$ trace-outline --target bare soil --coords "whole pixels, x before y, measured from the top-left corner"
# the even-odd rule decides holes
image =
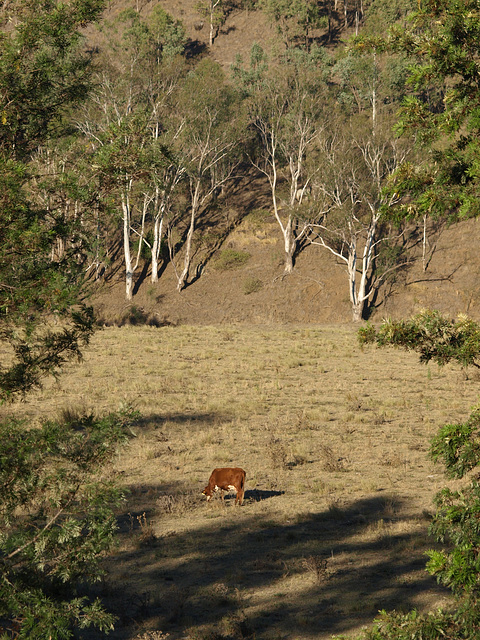
[[[137,282],[136,293],[131,305],[125,302],[122,265],[114,279],[104,284],[94,298],[101,318],[107,323],[148,321],[163,324],[207,324],[230,323],[262,324],[269,323],[350,323],[352,316],[345,265],[325,250],[315,246],[306,247],[298,256],[293,274],[283,277],[283,253],[280,233],[272,217],[269,223],[256,226],[248,217],[229,234],[203,270],[200,277],[179,294],[176,290],[176,280],[172,265],[168,264],[158,283],[154,285],[149,282],[148,264]],[[420,244],[412,255],[414,262],[393,275],[390,281],[381,286],[370,308],[370,319],[376,323],[385,317],[399,318],[409,316],[424,308],[434,308],[453,318],[462,312],[480,321],[480,262],[476,245],[479,222],[470,219],[431,235],[427,264],[425,270]],[[215,260],[225,248],[251,255],[246,263],[236,268],[220,269],[215,266]],[[257,282],[258,290],[249,293],[252,281]]]

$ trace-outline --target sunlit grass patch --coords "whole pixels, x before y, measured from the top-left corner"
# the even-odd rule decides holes
[[[78,408],[103,412],[130,403],[143,414],[132,441],[118,456],[114,470],[129,493],[120,517],[127,525],[117,554],[106,562],[114,581],[120,581],[125,599],[143,602],[142,620],[170,634],[170,640],[216,634],[240,639],[240,630],[260,640],[271,637],[326,638],[336,631],[335,620],[342,619],[352,632],[369,622],[368,608],[398,602],[398,606],[433,606],[445,596],[423,570],[425,550],[432,544],[427,535],[428,521],[422,514],[432,509],[432,496],[445,483],[440,473],[427,458],[428,442],[440,425],[465,418],[477,396],[478,382],[462,378],[456,369],[420,366],[415,355],[392,350],[359,349],[352,327],[295,327],[189,326],[151,327],[110,327],[95,335],[80,366],[71,364],[58,382],[51,381],[24,402],[1,410],[40,419]],[[214,466],[240,466],[247,471],[244,506],[234,506],[234,493],[208,502],[201,493]],[[132,533],[128,531],[128,513],[132,516]]]

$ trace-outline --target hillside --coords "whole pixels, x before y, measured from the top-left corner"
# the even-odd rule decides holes
[[[148,280],[148,274],[138,287],[131,306],[124,299],[124,281],[119,273],[112,282],[105,284],[94,298],[100,315],[107,324],[129,318],[133,322],[145,319],[163,324],[270,323],[344,323],[352,320],[345,266],[323,249],[312,246],[305,249],[298,257],[293,275],[282,278],[282,246],[275,224],[271,223],[271,236],[267,237],[264,230],[254,230],[248,217],[225,240],[223,247],[246,252],[251,256],[246,264],[236,268],[221,270],[215,266],[215,256],[197,281],[180,293],[176,292],[173,268],[168,265],[159,282],[153,286]],[[452,317],[465,312],[475,319],[480,319],[480,292],[478,282],[480,267],[475,245],[479,222],[467,221],[441,231],[437,238],[431,238],[431,259],[425,272],[422,265],[421,248],[417,249],[416,262],[396,275],[396,281],[380,289],[371,318],[374,322],[386,316],[405,317],[425,307],[434,308]],[[252,279],[261,281],[261,289],[247,293]]]
[[[179,295],[175,287],[175,275],[171,264],[167,264],[159,282],[153,286],[149,281],[148,263],[136,273],[136,286],[132,306],[126,303],[124,294],[123,267],[119,259],[115,264],[114,274],[96,293],[95,302],[101,318],[107,323],[152,321],[161,324],[238,322],[243,323],[314,323],[350,322],[352,313],[348,295],[348,283],[344,265],[326,250],[312,246],[306,247],[298,257],[293,275],[282,279],[282,246],[279,230],[272,215],[260,228],[250,213],[260,210],[269,213],[268,187],[260,180],[246,181],[220,204],[231,220],[231,231],[224,236],[198,279]],[[424,307],[432,307],[453,316],[459,313],[468,313],[474,318],[480,318],[480,294],[477,283],[480,267],[475,244],[477,221],[466,221],[437,233],[430,230],[427,269],[423,268],[421,238],[419,234],[412,261],[406,268],[391,275],[388,281],[381,286],[370,312],[372,320],[378,320],[387,315],[398,317],[408,315]],[[266,50],[274,45],[274,31],[264,15],[257,11],[232,10],[210,50],[207,45],[208,28],[199,29],[199,15],[188,0],[164,0],[161,5],[175,17],[182,20],[193,47],[214,59],[228,69],[238,54],[247,59],[252,43],[259,41]],[[214,264],[224,249],[246,252],[251,256],[246,263],[236,268],[221,270]],[[114,18],[125,7],[135,7],[146,15],[157,3],[153,1],[111,0],[106,19]],[[348,34],[339,32],[337,47]],[[98,38],[97,32],[90,32],[89,38]]]

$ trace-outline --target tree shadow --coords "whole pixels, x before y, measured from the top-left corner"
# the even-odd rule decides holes
[[[145,260],[143,267],[141,271],[136,278],[134,284],[132,293],[134,297],[137,294],[140,287],[145,281],[147,277],[150,265],[150,260]]]
[[[143,428],[153,428],[157,430],[162,428],[165,423],[173,423],[178,425],[193,423],[198,421],[202,423],[206,426],[220,423],[220,422],[232,420],[232,415],[227,413],[213,412],[199,412],[195,411],[190,413],[183,412],[179,413],[172,412],[152,414],[147,417],[140,416],[136,422],[136,427]]]
[[[146,623],[174,638],[187,636],[229,638],[293,637],[298,634],[320,638],[348,632],[372,621],[379,609],[409,609],[415,607],[426,589],[439,597],[445,593],[424,570],[425,560],[419,540],[423,534],[405,533],[401,526],[395,528],[396,517],[392,515],[386,497],[377,496],[355,501],[343,508],[317,509],[312,505],[309,513],[279,520],[253,506],[267,499],[276,500],[281,511],[283,491],[248,490],[243,507],[234,506],[231,501],[205,504],[197,491],[179,481],[177,485],[150,487],[144,489],[172,496],[170,515],[188,516],[192,522],[207,508],[209,522],[186,528],[179,523],[178,529],[164,531],[158,536],[146,537],[142,544],[142,519],[128,528],[128,510],[119,516],[123,524],[121,537],[135,539],[135,526],[141,541],[107,561],[116,577],[116,586],[106,586],[102,595],[108,608],[119,616],[115,637],[121,639],[133,638],[132,625]],[[377,527],[381,535],[371,538],[372,527]],[[191,501],[186,505],[184,496],[189,490]],[[397,509],[408,506],[397,499]],[[404,516],[398,520],[407,521],[410,517]]]
[[[203,55],[207,52],[207,47],[206,43],[200,40],[196,39],[197,40],[189,39],[185,47],[185,57],[188,59],[196,58]]]

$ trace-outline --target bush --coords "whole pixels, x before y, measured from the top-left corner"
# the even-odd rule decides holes
[[[215,268],[222,271],[227,270],[239,268],[243,266],[247,263],[251,256],[248,252],[244,252],[231,249],[226,249],[221,251],[219,257],[215,260],[214,264]]]
[[[114,618],[104,610],[100,601],[78,596],[77,588],[99,580],[102,574],[98,559],[114,544],[116,525],[113,509],[124,497],[109,475],[99,473],[114,456],[117,445],[128,438],[134,414],[128,411],[108,415],[100,419],[90,414],[80,414],[70,411],[64,413],[64,421],[44,423],[41,428],[27,428],[24,424],[10,420],[0,424],[0,571],[0,617],[3,623],[15,622],[19,630],[18,638],[59,640],[72,637],[72,629],[95,626],[104,631],[112,630]]]
[[[440,640],[478,640],[478,630],[480,622],[479,611],[465,604],[455,611],[444,611],[440,610],[422,615],[415,610],[405,613],[381,611],[379,617],[375,619],[373,626],[358,636],[356,640]]]
[[[435,496],[436,511],[429,530],[437,541],[449,545],[441,550],[429,550],[427,569],[442,584],[451,589],[456,598],[456,608],[449,612],[441,611],[422,616],[413,611],[405,615],[383,612],[370,631],[361,636],[367,640],[436,640],[440,637],[449,640],[473,640],[479,638],[480,614],[480,564],[478,551],[480,547],[480,487],[478,469],[480,462],[480,406],[476,406],[465,423],[444,425],[431,441],[430,456],[434,461],[444,463],[446,477],[464,482],[462,486],[458,482],[455,491],[447,486]],[[479,366],[480,346],[480,325],[463,315],[455,321],[447,319],[437,312],[426,310],[408,320],[398,322],[387,320],[377,330],[369,325],[358,334],[361,344],[374,343],[380,346],[390,345],[418,351],[421,360],[427,364],[431,359],[441,365],[454,361],[464,367]]]
[[[257,292],[263,288],[263,283],[260,279],[253,277],[249,277],[244,281],[243,286],[243,291],[245,295],[249,295],[249,294]]]

